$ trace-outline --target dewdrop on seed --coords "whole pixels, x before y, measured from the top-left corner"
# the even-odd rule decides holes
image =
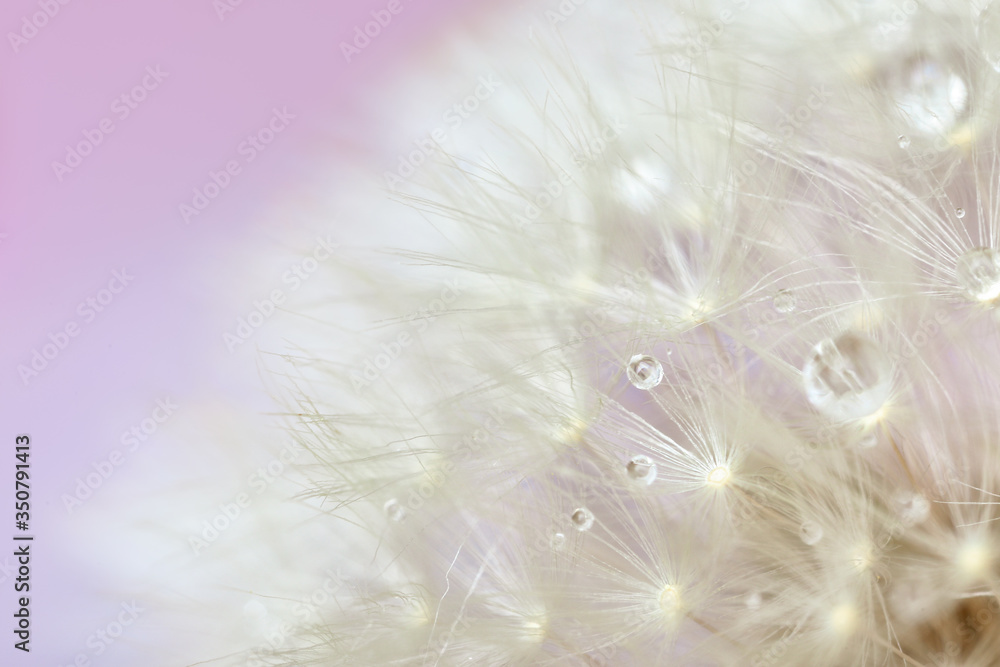
[[[773,306],[776,311],[783,314],[788,314],[795,310],[796,304],[796,297],[793,291],[785,289],[777,291],[773,299]]]
[[[803,370],[803,380],[807,398],[812,405],[831,418],[844,421],[865,417],[879,410],[888,398],[891,386],[892,370],[888,357],[872,340],[858,333],[847,332],[834,339],[826,339],[815,347]]]
[[[586,508],[577,508],[571,516],[571,520],[574,526],[578,531],[583,532],[588,530],[593,526],[595,518],[592,512]]]
[[[627,473],[630,478],[649,486],[656,479],[657,473],[657,467],[647,455],[637,455],[632,457],[626,466]]]
[[[896,86],[894,97],[896,106],[913,128],[924,134],[933,135],[950,131],[964,113],[968,102],[968,88],[964,80],[946,65],[935,60],[927,58],[920,58],[913,62],[904,71]]]
[[[964,253],[956,262],[956,276],[959,284],[970,298],[975,301],[986,302],[995,300],[1000,294],[1000,253],[991,248],[977,248]]]
[[[662,366],[658,360],[648,355],[637,354],[631,358],[627,367],[627,374],[630,381],[637,389],[648,390],[656,386],[662,381],[663,375],[663,370]]]
[[[822,539],[824,531],[820,525],[814,521],[810,520],[806,520],[799,526],[799,536],[802,542],[809,546],[816,545]]]

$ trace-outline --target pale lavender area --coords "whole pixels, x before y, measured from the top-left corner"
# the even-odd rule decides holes
[[[251,253],[276,239],[311,238],[307,231],[285,234],[298,223],[273,213],[330,155],[343,158],[381,128],[364,115],[363,94],[481,10],[482,3],[453,0],[403,0],[401,13],[348,65],[338,48],[385,0],[273,2],[246,0],[220,18],[211,0],[163,2],[19,0],[2,3],[0,25],[3,30],[0,161],[0,300],[2,304],[0,498],[0,542],[10,543],[13,520],[14,436],[31,434],[32,531],[38,540],[32,565],[32,650],[30,657],[12,649],[13,579],[0,567],[1,663],[5,665],[69,665],[82,653],[96,665],[173,664],[169,655],[144,655],[170,627],[144,591],[121,590],[120,583],[154,579],[165,557],[145,536],[184,541],[150,515],[146,525],[104,520],[105,514],[163,498],[163,512],[170,512],[171,495],[197,486],[239,449],[239,433],[216,455],[211,445],[226,437],[226,426],[270,408],[251,348],[230,354],[221,337],[288,260],[257,270]],[[241,169],[208,207],[186,225],[178,208],[232,159]],[[147,611],[99,657],[87,637],[114,621],[132,591]],[[84,504],[69,514],[61,498],[118,449],[124,460]],[[120,434],[156,414],[157,400],[169,397],[180,407],[134,452],[125,451]],[[66,160],[66,146],[80,141],[107,117],[115,128],[69,173],[56,174],[52,162]],[[252,163],[238,150],[242,140],[271,124],[275,107],[296,116]],[[59,11],[15,50],[8,36],[45,5]],[[51,336],[67,345],[25,382],[17,367],[31,367],[33,349],[42,353]],[[127,114],[115,100],[145,81],[147,88]],[[217,411],[221,415],[217,431],[190,435]],[[311,251],[309,241],[281,248],[284,258]],[[113,296],[93,318],[81,302]],[[63,341],[67,325],[78,334]]]

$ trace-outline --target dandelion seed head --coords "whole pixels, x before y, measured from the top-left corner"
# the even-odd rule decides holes
[[[958,551],[955,557],[955,563],[962,578],[969,580],[982,579],[990,573],[993,561],[993,555],[988,546],[978,539],[971,539],[959,545]]]
[[[675,585],[667,584],[660,592],[658,598],[659,606],[661,611],[668,619],[672,620],[682,611],[682,599],[680,591]]]
[[[726,466],[717,466],[710,471],[707,477],[707,482],[710,486],[717,487],[722,487],[730,480],[731,476],[730,469]]]

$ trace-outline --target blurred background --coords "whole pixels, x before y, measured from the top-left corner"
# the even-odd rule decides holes
[[[0,516],[10,523],[0,538],[0,594],[3,617],[0,665],[185,665],[225,655],[233,646],[253,644],[269,629],[265,607],[245,604],[246,584],[234,573],[251,572],[266,582],[294,564],[294,554],[327,548],[305,536],[266,557],[245,553],[246,533],[269,529],[279,543],[282,527],[261,516],[241,522],[261,493],[280,494],[275,462],[295,459],[276,423],[261,358],[282,345],[281,328],[294,327],[296,312],[312,305],[303,286],[344,248],[377,242],[395,227],[394,243],[407,243],[399,219],[338,205],[348,183],[344,166],[375,174],[399,168],[399,158],[442,123],[442,113],[477,89],[478,76],[435,86],[414,83],[447,76],[455,49],[498,26],[491,3],[462,0],[375,0],[275,2],[260,0],[181,0],[164,4],[117,1],[13,0],[0,7],[3,32],[0,163],[0,439]],[[31,632],[30,655],[14,649],[12,614],[16,608],[14,542],[14,440],[21,433],[30,435]]]

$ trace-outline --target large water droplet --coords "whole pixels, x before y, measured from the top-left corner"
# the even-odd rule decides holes
[[[673,585],[668,585],[664,587],[659,596],[659,603],[662,611],[668,616],[672,616],[678,612],[681,608],[682,603],[680,593]]]
[[[991,248],[977,248],[963,254],[956,262],[956,276],[959,284],[971,299],[983,302],[992,301],[1000,297],[1000,253]]]
[[[819,524],[811,520],[806,520],[800,525],[799,532],[799,536],[803,543],[810,546],[817,544],[823,538],[823,529]]]
[[[571,516],[571,520],[575,528],[579,531],[587,531],[593,526],[595,518],[592,512],[586,508],[581,507],[574,511]]]
[[[891,389],[892,369],[888,358],[875,342],[863,335],[853,332],[845,332],[836,338],[823,340],[814,349],[803,370],[803,380],[807,397],[811,404],[829,417],[841,421],[856,419],[876,412],[888,398]]]
[[[976,26],[976,34],[981,54],[992,68],[1000,72],[1000,2],[993,1],[980,13]]]
[[[627,367],[627,374],[630,381],[634,386],[640,389],[648,390],[656,386],[662,381],[663,375],[663,371],[662,366],[658,360],[648,355],[637,354],[631,358]]]
[[[927,134],[938,134],[948,132],[965,112],[968,101],[968,88],[966,82],[946,65],[931,59],[918,59],[909,66],[895,85],[895,101],[897,107],[915,130]]]
[[[627,473],[630,478],[643,483],[649,486],[656,479],[657,473],[657,467],[647,455],[637,455],[632,457],[626,466]]]
[[[796,304],[796,297],[793,291],[782,289],[777,292],[773,299],[773,307],[780,313],[786,314],[794,311]]]

